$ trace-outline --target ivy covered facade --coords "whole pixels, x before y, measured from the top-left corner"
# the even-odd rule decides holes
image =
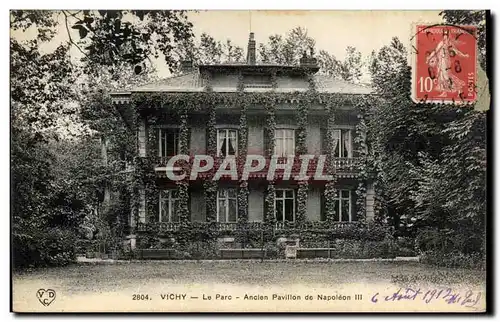
[[[159,238],[171,238],[181,243],[193,238],[220,238],[237,241],[242,229],[246,232],[268,230],[284,233],[314,227],[323,231],[362,225],[376,218],[374,182],[370,175],[367,154],[364,116],[371,90],[365,86],[351,84],[318,74],[318,69],[315,58],[305,53],[298,66],[262,65],[255,62],[255,46],[252,34],[249,43],[249,57],[246,64],[201,65],[195,68],[188,62],[183,62],[184,69],[181,75],[123,93],[113,94],[115,104],[132,104],[135,108],[134,125],[137,131],[137,152],[134,189],[136,196],[130,218],[131,233],[137,236],[153,234]],[[193,180],[188,177],[180,181],[173,181],[166,176],[168,160],[177,154],[213,156],[214,169],[203,173]],[[267,166],[261,171],[252,173],[246,180],[223,177],[214,180],[214,174],[225,157],[234,158],[240,175],[247,155],[263,155]],[[300,169],[300,155],[313,155],[307,174],[317,167],[321,155],[326,156],[324,171],[332,177],[327,180],[294,180]],[[276,155],[282,164],[290,154],[294,156],[291,180],[283,180],[279,173],[270,181],[266,175],[271,157]],[[189,162],[176,163],[178,173],[189,172]]]

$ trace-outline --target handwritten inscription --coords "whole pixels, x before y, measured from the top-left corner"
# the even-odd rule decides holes
[[[467,307],[475,307],[478,303],[482,296],[481,292],[474,292],[470,290],[463,293],[454,291],[450,288],[442,289],[434,289],[425,291],[425,292],[420,289],[406,288],[407,289],[400,288],[399,290],[391,294],[386,295],[382,295],[378,292],[371,297],[371,302],[375,303],[384,302],[409,301],[422,301],[428,304],[434,301],[443,301],[448,304],[455,304]]]

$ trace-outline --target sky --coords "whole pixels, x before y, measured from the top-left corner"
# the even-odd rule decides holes
[[[324,49],[339,58],[344,58],[346,46],[354,46],[364,55],[368,55],[373,51],[389,43],[394,36],[398,36],[403,43],[409,44],[412,24],[418,22],[443,22],[438,11],[335,11],[320,10],[316,11],[250,11],[227,11],[204,11],[197,13],[190,13],[189,18],[193,23],[196,36],[205,32],[220,40],[228,38],[246,50],[250,28],[254,32],[257,43],[266,41],[271,34],[285,34],[294,27],[300,26],[306,28],[310,36],[316,40],[317,50]]]
[[[188,16],[193,25],[195,35],[199,38],[202,33],[207,33],[216,39],[224,42],[229,38],[234,44],[243,48],[246,54],[249,32],[255,32],[256,43],[266,42],[269,36],[275,34],[285,34],[292,29],[299,26],[305,28],[310,36],[316,40],[316,53],[323,49],[332,54],[338,59],[344,59],[346,46],[353,46],[362,53],[363,57],[367,57],[373,50],[377,50],[390,43],[392,37],[397,37],[408,47],[410,43],[412,25],[416,23],[430,23],[443,22],[438,11],[373,11],[340,11],[320,10],[314,11],[282,10],[278,11],[262,10],[243,11],[229,10],[212,10],[208,11],[189,12]],[[48,51],[55,48],[62,42],[68,41],[68,34],[65,27],[63,15],[59,15],[61,29],[55,38],[51,43],[42,45]],[[160,78],[170,76],[168,68],[161,59],[152,60]],[[24,35],[19,33],[10,35],[17,38],[29,37],[29,33]],[[76,57],[82,56],[75,47],[70,52]],[[74,39],[78,39],[76,30],[71,30]]]
[[[275,34],[285,34],[295,27],[304,27],[312,38],[316,40],[316,52],[323,49],[334,55],[338,59],[344,59],[346,46],[354,46],[366,58],[373,50],[377,50],[390,43],[391,39],[396,36],[408,47],[410,43],[412,25],[419,22],[430,23],[443,22],[438,11],[332,11],[327,10],[307,11],[283,11],[255,10],[249,11],[219,10],[217,11],[209,11],[189,12],[188,17],[193,22],[195,35],[199,37],[202,33],[206,33],[221,41],[229,39],[235,44],[243,48],[246,54],[249,32],[254,32],[256,43],[266,42],[269,36]],[[157,64],[159,75],[168,75],[168,69],[164,66]]]

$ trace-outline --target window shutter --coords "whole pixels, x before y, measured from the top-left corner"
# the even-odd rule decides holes
[[[159,220],[159,203],[160,199],[159,198],[160,190],[156,189],[147,189],[150,191],[151,195],[146,195],[146,205],[148,213],[148,222],[158,222]]]
[[[208,150],[209,138],[209,130],[207,126],[205,129],[205,153],[208,154],[209,148]]]
[[[326,138],[327,131],[326,128],[322,127],[321,129],[320,127],[320,138],[321,150],[321,154],[326,155],[328,154],[327,147],[328,146]]]
[[[326,219],[326,212],[325,201],[324,190],[323,190],[320,197],[320,219],[321,221],[325,221]]]
[[[297,222],[298,214],[299,216],[298,209],[298,188],[296,188],[295,187],[294,192],[295,201],[294,199],[295,208],[295,212],[294,210],[295,216],[295,222]],[[306,220],[306,218],[302,218],[305,220]],[[295,133],[297,132],[296,130]],[[307,214],[306,215],[307,217]]]
[[[191,155],[191,134],[192,130],[189,126],[188,130],[187,139],[187,148],[186,150],[188,155]]]
[[[352,221],[357,221],[357,202],[356,202],[358,197],[356,193],[356,190],[351,190],[351,212],[352,210],[351,217]]]
[[[264,154],[266,157],[270,157],[269,153],[269,149],[271,144],[270,139],[268,133],[268,131],[265,127],[264,130],[264,140],[263,144]]]
[[[294,130],[294,146],[295,150],[294,152],[295,156],[297,154],[299,149],[297,148],[299,148],[298,143],[299,142],[298,137],[299,130],[298,128]]]
[[[147,155],[150,157],[158,157],[160,152],[159,151],[159,129],[155,127],[149,126],[148,128],[147,126],[146,137],[147,146],[146,149]]]
[[[189,214],[188,219],[191,223],[193,221],[192,214],[191,201],[192,189],[190,186],[188,189],[188,210]]]
[[[263,207],[262,222],[266,222],[267,207],[266,206],[266,190],[264,190],[263,199]]]

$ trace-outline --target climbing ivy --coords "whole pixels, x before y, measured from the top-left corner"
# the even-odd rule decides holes
[[[238,80],[237,90],[238,88],[238,105],[240,108],[240,114],[238,134],[238,170],[240,175],[241,175],[247,154],[248,130],[247,109],[248,105],[244,98],[243,92],[244,90],[243,77],[240,73]],[[248,183],[246,180],[242,180],[239,185],[237,203],[238,201],[238,222],[241,224],[248,222],[248,194],[249,196]]]
[[[268,225],[272,226],[276,223],[275,212],[275,206],[274,204],[276,195],[275,188],[275,183],[271,181],[272,182],[268,182],[267,188],[266,191],[264,204],[265,210],[264,219],[264,223],[268,224]]]
[[[334,134],[335,114],[333,102],[329,102],[325,107],[327,114],[327,131],[326,135],[327,137],[326,141],[327,145],[327,160],[326,164],[327,170],[327,174],[332,176],[333,178],[325,184],[324,196],[325,200],[325,208],[326,218],[327,223],[333,223],[336,219],[335,199],[337,196],[337,192],[335,188],[336,180],[336,173],[334,164],[333,160],[335,155],[334,154]]]
[[[187,224],[190,220],[189,205],[188,207],[189,199],[189,182],[188,178],[177,182],[177,196],[178,200],[176,209],[181,225],[181,230],[187,226]],[[188,155],[188,150],[189,144],[188,140],[189,136],[188,117],[188,113],[185,109],[180,116],[179,149],[179,153]],[[187,169],[188,163],[187,165],[184,160],[181,164],[181,166]]]
[[[215,223],[217,220],[217,201],[218,185],[216,181],[210,180],[205,180],[203,183],[204,193],[206,208],[206,221],[210,223]],[[216,107],[215,102],[207,101],[206,106],[208,103],[207,141],[207,154],[215,158],[217,151],[217,140],[216,117]],[[205,93],[212,93],[211,78],[209,74],[205,74],[204,78],[205,84]]]
[[[248,137],[248,129],[247,110],[250,105],[259,105],[265,107],[264,137],[267,142],[265,152],[270,157],[274,152],[274,135],[276,124],[276,103],[291,102],[297,105],[297,154],[307,153],[307,124],[310,107],[314,104],[324,105],[327,113],[327,160],[326,165],[327,173],[333,175],[334,179],[326,183],[324,192],[326,216],[328,223],[335,220],[336,212],[334,201],[336,194],[336,177],[334,164],[332,160],[334,156],[333,144],[336,107],[348,105],[354,106],[360,115],[354,139],[355,152],[359,160],[356,166],[359,171],[359,184],[356,190],[356,206],[358,219],[363,220],[366,212],[366,180],[371,179],[372,173],[366,151],[366,125],[363,116],[366,111],[369,96],[342,94],[318,93],[312,77],[308,77],[308,89],[304,92],[279,93],[275,91],[277,86],[276,74],[272,75],[272,89],[268,92],[245,92],[242,76],[238,78],[237,92],[231,93],[221,93],[212,91],[210,74],[206,73],[203,77],[204,91],[200,92],[170,93],[132,93],[132,102],[137,107],[138,113],[148,113],[148,125],[159,122],[157,114],[166,108],[178,113],[181,119],[180,132],[181,140],[187,139],[188,128],[187,115],[197,110],[208,109],[207,134],[207,154],[215,156],[217,151],[216,108],[240,107],[238,147],[239,154],[238,163],[240,171],[247,153]],[[158,140],[157,133],[154,129],[147,132],[147,157],[141,160],[143,171],[136,177],[138,190],[143,180],[146,193],[148,212],[157,215],[152,205],[158,204],[155,185],[150,184],[155,176],[154,166],[158,161]],[[208,222],[216,222],[217,194],[217,182],[207,180],[203,182]],[[248,182],[240,182],[238,192],[238,220],[244,223],[248,221]],[[274,200],[275,196],[275,182],[269,182],[266,190],[264,222],[275,224]],[[297,221],[305,221],[308,182],[299,182],[297,197]],[[190,221],[187,206],[189,183],[180,182],[178,188],[181,196],[187,195],[186,201],[181,201],[179,210],[183,221]],[[378,186],[374,183],[375,191]]]
[[[237,106],[239,99],[243,98],[248,105],[258,105],[265,106],[272,104],[288,102],[295,102],[299,104],[302,102],[306,102],[325,105],[340,106],[355,106],[359,103],[365,102],[368,98],[362,95],[333,93],[321,93],[314,90],[286,92],[276,92],[272,89],[267,92],[234,92],[228,93],[216,92],[209,86],[205,86],[205,90],[198,92],[167,93],[163,92],[153,93],[133,93],[131,97],[132,103],[140,110],[144,109],[153,110],[162,110],[166,108],[173,110],[184,109],[191,111],[205,110],[207,106],[212,104],[224,108]]]
[[[358,102],[356,107],[358,122],[355,129],[354,143],[355,149],[354,153],[357,158],[357,161],[355,165],[358,170],[358,184],[355,191],[356,199],[356,203],[357,221],[366,221],[366,207],[367,185],[367,180],[369,179],[369,175],[367,167],[367,141],[366,143],[367,136],[366,134],[367,128],[364,117],[367,107],[363,102]]]
[[[306,221],[307,211],[307,205],[308,193],[309,185],[307,181],[301,181],[298,183],[297,198],[297,213],[296,220],[297,224],[300,224],[305,222]]]
[[[206,222],[216,222],[217,216],[217,191],[218,189],[217,182],[212,180],[205,180],[203,183],[204,193],[206,208]]]
[[[296,122],[298,126],[296,140],[296,154],[301,155],[308,153],[307,140],[307,129],[310,106],[313,102],[312,98],[315,94],[315,85],[314,78],[308,75],[308,92],[304,99],[299,103]],[[296,221],[300,224],[306,221],[307,213],[307,203],[309,186],[308,181],[302,181],[298,183],[297,198],[297,216]]]

